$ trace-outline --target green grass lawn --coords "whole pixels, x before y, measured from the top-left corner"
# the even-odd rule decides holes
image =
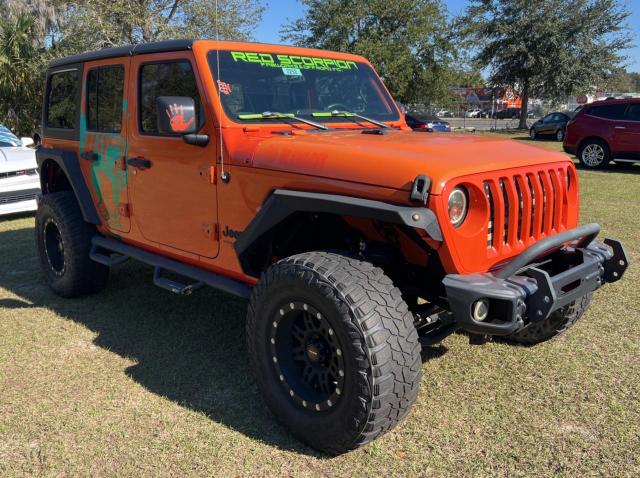
[[[565,336],[531,349],[498,343],[470,347],[464,335],[455,335],[425,352],[421,393],[411,415],[400,427],[365,448],[333,459],[298,444],[269,414],[250,375],[244,339],[245,302],[210,289],[183,298],[153,287],[151,269],[131,262],[117,268],[103,294],[70,301],[54,296],[45,285],[33,249],[33,216],[0,220],[0,476],[160,476],[412,476],[640,476],[640,194],[640,165],[602,172],[581,172],[582,223],[599,221],[605,235],[624,240],[633,263],[624,280],[598,291],[586,316]],[[536,142],[540,146],[559,149],[559,142]]]

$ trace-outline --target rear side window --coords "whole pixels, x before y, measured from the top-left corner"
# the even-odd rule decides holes
[[[203,110],[193,70],[188,60],[162,63],[143,64],[140,74],[140,101],[139,105],[140,121],[140,128],[142,132],[150,134],[160,134],[158,129],[157,122],[156,99],[160,96],[184,96],[193,98],[196,105],[196,123],[201,126],[204,122]]]
[[[629,105],[629,108],[627,112],[627,119],[631,120],[632,121],[640,121],[640,103],[634,103]]]
[[[53,128],[72,130],[76,129],[77,124],[78,112],[79,72],[76,70],[72,70],[54,73],[50,76],[47,101],[46,106],[46,127]]]
[[[615,120],[620,120],[624,119],[625,115],[625,111],[627,107],[627,104],[622,103],[620,104],[605,105],[599,106],[595,106],[590,108],[587,113],[588,115],[606,119]]]
[[[106,132],[120,132],[122,123],[123,92],[124,84],[124,69],[122,65],[117,65],[90,70],[87,76],[87,96],[86,100],[87,114],[87,127],[89,131]]]

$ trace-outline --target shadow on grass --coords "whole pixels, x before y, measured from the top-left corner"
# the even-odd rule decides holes
[[[0,244],[13,246],[0,259],[0,286],[20,297],[0,300],[0,308],[27,309],[38,307],[48,308],[61,316],[81,324],[97,334],[94,344],[137,363],[126,370],[128,376],[153,393],[168,398],[182,406],[203,413],[211,419],[253,438],[279,448],[315,456],[323,456],[298,442],[279,425],[264,404],[251,373],[246,347],[244,328],[247,302],[212,289],[203,289],[188,297],[179,296],[155,287],[152,282],[152,269],[131,261],[113,270],[108,287],[100,294],[69,300],[60,298],[52,293],[45,283],[35,255],[32,228],[18,230],[0,232]],[[441,346],[423,350],[423,360],[439,357],[447,351]]]

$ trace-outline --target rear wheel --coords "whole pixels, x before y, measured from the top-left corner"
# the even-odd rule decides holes
[[[607,166],[611,158],[609,149],[607,145],[604,141],[597,139],[589,139],[582,144],[578,152],[578,157],[581,163],[585,168],[592,169],[601,169]]]
[[[580,319],[588,307],[593,294],[589,293],[559,309],[555,311],[546,319],[540,322],[532,323],[525,328],[516,333],[506,337],[507,340],[524,345],[534,345],[551,339],[564,333]]]
[[[365,444],[397,425],[408,413],[417,396],[421,372],[420,346],[411,314],[399,291],[382,271],[369,263],[331,253],[310,252],[283,259],[268,269],[254,290],[250,301],[247,324],[248,346],[257,382],[270,409],[297,438],[317,449],[332,454],[338,454]]]
[[[72,297],[100,291],[107,284],[109,268],[90,260],[91,239],[96,233],[95,227],[85,222],[73,192],[65,191],[45,195],[40,200],[36,214],[35,232],[37,248],[42,269],[49,285],[54,292],[63,297]]]
[[[562,142],[564,139],[564,130],[561,129],[556,132],[556,140],[560,142]]]

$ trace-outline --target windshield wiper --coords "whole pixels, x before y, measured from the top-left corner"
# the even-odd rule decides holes
[[[329,128],[325,125],[301,118],[292,114],[284,113],[271,112],[267,111],[262,113],[239,114],[238,118],[242,120],[250,120],[273,119],[292,119],[306,124],[317,128],[323,130],[328,130]]]
[[[328,112],[320,112],[312,113],[312,117],[347,117],[345,118],[353,117],[358,118],[376,125],[385,129],[390,127],[387,124],[370,118],[365,116],[350,112],[346,111],[341,111],[335,110]]]

